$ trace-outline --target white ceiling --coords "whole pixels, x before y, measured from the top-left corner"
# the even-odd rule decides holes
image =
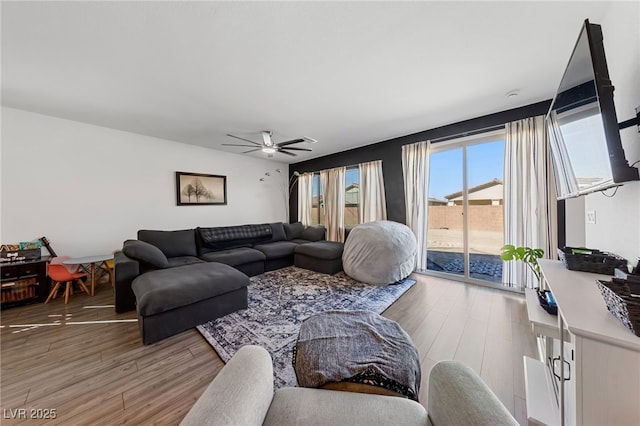
[[[610,2],[145,2],[2,2],[2,105],[166,139],[238,153],[244,149],[220,146],[234,141],[224,135],[231,132],[258,141],[260,130],[272,129],[274,142],[305,136],[319,140],[311,153],[290,157],[278,154],[273,159],[285,162],[300,161],[551,98],[555,92],[585,17],[598,24],[606,14]],[[519,97],[506,98],[507,91],[519,90]],[[261,151],[248,155],[267,156]]]

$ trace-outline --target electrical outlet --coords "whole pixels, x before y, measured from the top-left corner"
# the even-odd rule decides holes
[[[596,224],[596,211],[594,210],[590,211],[587,211],[586,214],[586,222],[589,224]]]

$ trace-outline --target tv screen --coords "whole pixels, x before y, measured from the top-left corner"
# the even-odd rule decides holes
[[[623,182],[639,179],[638,169],[629,166],[622,146],[613,98],[613,87],[609,78],[604,49],[601,27],[586,20],[584,24],[546,119],[549,141],[556,179],[556,186],[559,199],[574,197],[618,186]]]

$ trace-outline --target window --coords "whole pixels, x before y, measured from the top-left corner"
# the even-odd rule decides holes
[[[356,226],[359,222],[359,217],[358,213],[359,203],[359,168],[356,166],[347,168],[345,175],[345,195],[344,218],[345,226]],[[312,191],[312,212],[311,225],[323,224],[323,220],[322,215],[324,207],[323,196],[323,190],[319,173],[314,173]]]
[[[353,167],[347,168],[345,175],[345,200],[344,221],[345,227],[356,226],[359,222],[358,208],[359,204],[359,167]]]
[[[320,174],[315,172],[313,176],[312,191],[312,204],[311,225],[321,224],[322,222],[321,208],[324,208],[322,197],[322,190],[320,178]]]

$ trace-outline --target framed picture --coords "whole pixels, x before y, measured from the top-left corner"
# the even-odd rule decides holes
[[[189,205],[227,205],[226,190],[226,176],[180,172],[176,172],[176,198],[178,206]]]

